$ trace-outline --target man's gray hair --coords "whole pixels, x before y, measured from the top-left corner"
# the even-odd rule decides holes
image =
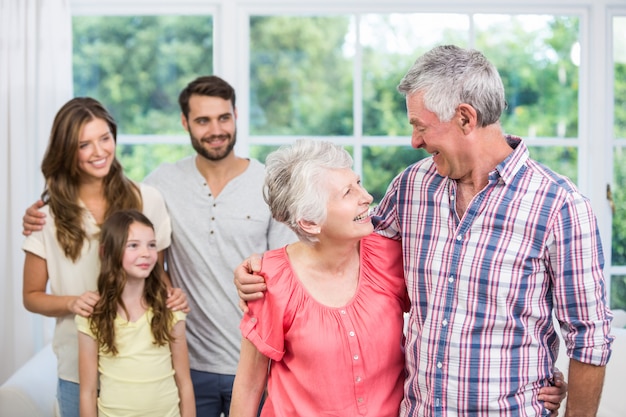
[[[475,109],[478,115],[478,126],[484,127],[498,122],[506,106],[504,89],[500,75],[494,65],[488,61],[484,55],[478,51],[471,49],[465,49],[452,45],[437,46],[418,58],[403,78],[397,88],[399,92],[406,96],[419,92],[424,94],[424,105],[430,111],[436,114],[440,121],[445,122],[450,121],[461,103],[469,104]]]

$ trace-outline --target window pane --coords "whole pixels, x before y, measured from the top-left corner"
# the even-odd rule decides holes
[[[614,55],[613,53],[614,65],[614,136],[618,139],[626,139],[626,17],[614,17],[613,24],[614,34],[613,39]]]
[[[544,147],[537,147],[529,146],[529,153],[532,158],[545,165],[554,171],[562,175],[565,175],[575,183],[577,183],[578,173],[578,149],[575,147],[564,147],[560,146]]]
[[[615,211],[613,216],[612,229],[612,265],[626,265],[626,190],[624,186],[626,183],[626,149],[617,145],[614,149],[614,173],[612,189],[612,194]]]
[[[502,120],[505,131],[527,137],[543,137],[578,138],[578,87],[579,83],[578,54],[579,19],[575,16],[521,15],[494,15],[480,14],[475,16],[477,49],[481,50],[497,67],[503,79],[508,103],[508,108]]]
[[[163,162],[173,163],[186,156],[195,154],[193,147],[189,144],[119,144],[116,151],[117,157],[124,168],[125,174],[130,178],[136,181],[142,181],[145,176],[151,172]]]
[[[353,47],[347,37],[351,21],[350,17],[254,16],[250,20],[250,133],[258,135],[270,134],[277,135],[351,135],[353,131]]]
[[[212,73],[213,25],[211,16],[74,16],[73,21],[73,48],[74,95],[79,96],[91,96],[102,102],[111,112],[117,121],[120,134],[181,134],[180,112],[177,100],[180,90],[190,81],[199,75]]]
[[[612,257],[611,262],[612,266],[626,266],[626,149],[623,141],[626,137],[626,16],[613,17],[613,45],[614,77],[613,81],[614,95],[614,141],[621,141],[615,144],[613,155],[613,169],[612,194],[614,209],[612,220]],[[612,275],[611,280],[611,305],[615,308],[626,308],[626,277]]]
[[[378,203],[383,197],[388,186],[396,175],[410,165],[430,155],[423,149],[417,150],[409,146],[370,146],[363,148],[363,185],[374,198],[374,203]]]
[[[442,14],[369,14],[362,17],[360,25],[360,32],[363,60],[363,134],[374,136],[382,135],[399,136],[409,136],[412,132],[407,120],[404,97],[396,91],[399,82],[418,56],[440,43],[451,43],[467,47],[469,38],[469,19],[468,15]]]
[[[622,275],[616,275],[611,277],[610,309],[626,309],[626,276]]]

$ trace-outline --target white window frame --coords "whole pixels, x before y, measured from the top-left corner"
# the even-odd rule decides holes
[[[537,14],[577,14],[580,18],[581,60],[579,70],[579,120],[578,139],[554,139],[549,142],[550,146],[574,146],[578,148],[578,184],[580,191],[590,199],[598,220],[606,262],[607,291],[610,295],[611,274],[626,274],[626,266],[611,267],[612,212],[606,197],[606,186],[613,183],[613,146],[617,144],[625,145],[626,139],[613,139],[613,90],[612,17],[626,14],[623,0],[553,0],[548,4],[543,0],[514,0],[505,3],[492,0],[475,4],[462,0],[435,1],[403,0],[386,1],[376,0],[167,0],[70,0],[72,14],[180,14],[181,9],[188,13],[209,13],[213,15],[214,27],[214,72],[227,78],[238,91],[238,107],[239,113],[237,154],[249,156],[249,146],[255,144],[280,144],[289,142],[296,137],[250,136],[247,120],[250,106],[248,94],[240,93],[249,91],[249,20],[251,15],[266,14],[345,14],[403,12],[408,13],[447,12],[464,13]],[[361,101],[360,80],[358,76],[354,80],[354,97],[355,131],[352,137],[329,138],[346,145],[354,145],[355,166],[358,172],[362,164],[362,146],[381,144],[380,138],[363,136],[361,130]],[[186,135],[165,137],[152,135],[148,138],[139,136],[120,136],[120,143],[145,143],[146,139],[153,143],[189,143]],[[405,137],[386,138],[381,142],[387,145],[407,145],[410,141]],[[526,137],[529,146],[546,146],[546,142]],[[361,74],[358,58],[355,65],[355,74]]]

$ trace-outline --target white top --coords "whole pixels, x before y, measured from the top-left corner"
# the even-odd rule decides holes
[[[41,211],[47,215],[47,221],[42,231],[34,232],[24,240],[22,249],[47,260],[49,293],[55,295],[79,295],[87,291],[95,291],[97,287],[97,279],[100,269],[100,261],[98,251],[99,244],[98,240],[99,228],[94,218],[89,212],[85,211],[84,222],[88,237],[88,241],[83,245],[80,256],[75,263],[70,259],[66,257],[56,238],[56,227],[53,214],[49,212],[49,206],[45,205]],[[53,341],[53,348],[58,360],[58,375],[60,379],[78,383],[78,338],[73,314],[57,317]],[[156,189],[147,185],[139,184],[143,204],[143,212],[155,226],[155,230],[158,250],[163,250],[170,245],[171,224],[162,196]]]

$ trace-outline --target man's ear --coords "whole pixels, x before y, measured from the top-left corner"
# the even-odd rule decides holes
[[[181,123],[184,129],[188,132],[189,132],[189,128],[187,119],[184,114],[184,113],[181,112]]]
[[[456,117],[458,121],[458,125],[464,133],[468,133],[475,128],[478,122],[478,116],[476,111],[473,106],[466,103],[461,103],[458,107]]]

